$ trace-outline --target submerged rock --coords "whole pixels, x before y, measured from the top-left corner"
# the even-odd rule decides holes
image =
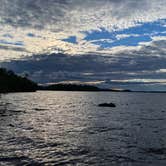
[[[113,103],[102,103],[97,106],[101,107],[115,107],[117,106]]]

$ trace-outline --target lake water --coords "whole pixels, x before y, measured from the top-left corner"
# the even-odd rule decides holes
[[[166,166],[166,94],[134,93],[93,92],[39,92],[33,93],[17,93],[2,95],[0,97],[0,165],[48,165],[77,165],[114,166],[160,166]],[[116,104],[116,108],[106,108],[98,107],[97,105],[104,102],[112,102]]]

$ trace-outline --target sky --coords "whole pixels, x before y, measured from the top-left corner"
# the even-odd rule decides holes
[[[103,87],[120,88],[139,90],[166,90],[166,0],[92,0],[34,0],[0,0],[0,67],[6,67],[13,70],[19,74],[28,73],[30,78],[39,83],[69,82],[76,83],[84,83],[91,84]]]

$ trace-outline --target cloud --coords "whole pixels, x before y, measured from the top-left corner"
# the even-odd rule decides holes
[[[159,73],[166,73],[166,69],[164,68],[165,69],[160,69],[155,72]]]
[[[28,0],[24,1],[20,0],[1,0],[0,11],[0,64],[14,70],[18,73],[29,72],[32,79],[39,82],[77,81],[90,82],[101,82],[102,85],[113,85],[112,80],[133,80],[137,79],[141,80],[164,79],[166,76],[165,68],[166,60],[166,16],[166,9],[165,0],[92,0],[39,0]]]
[[[32,79],[41,83],[68,81],[94,82],[101,82],[101,86],[109,86],[107,87],[117,86],[123,88],[124,84],[124,81],[120,81],[117,85],[113,80],[132,80],[127,82],[131,85],[132,83],[134,86],[137,79],[137,84],[146,85],[148,79],[148,84],[157,84],[158,87],[163,86],[163,80],[166,76],[165,68],[166,60],[165,47],[166,41],[157,39],[155,41],[151,42],[147,45],[140,46],[137,50],[133,49],[129,49],[124,52],[119,51],[114,54],[108,56],[107,54],[84,54],[73,56],[68,55],[64,54],[57,54],[45,55],[47,54],[39,55],[35,55],[24,60],[17,60],[9,62],[3,63],[1,64],[4,66],[14,70],[18,73],[29,72],[29,74]],[[124,86],[128,86],[126,82]]]
[[[138,26],[148,22],[154,22],[157,20],[161,20],[162,27],[165,27],[165,21],[160,19],[165,19],[166,9],[165,0],[138,0],[140,1],[132,0],[92,0],[51,0],[48,1],[44,0],[28,0],[24,1],[20,0],[1,0],[0,11],[0,28],[3,33],[0,38],[0,39],[4,38],[3,34],[8,34],[13,37],[11,38],[12,42],[17,41],[24,41],[27,50],[31,53],[29,55],[40,53],[60,52],[66,53],[71,55],[90,52],[97,52],[102,50],[100,47],[104,42],[109,48],[112,42],[112,39],[105,38],[99,39],[93,39],[93,41],[87,41],[86,38],[89,33],[96,31],[100,31],[104,30],[110,33],[114,33],[118,31],[126,29],[130,32],[130,28]],[[142,36],[136,43],[137,45],[141,41],[145,41]],[[151,28],[141,27],[142,29],[147,29],[151,30]],[[120,46],[120,44],[118,43],[112,46]],[[161,30],[156,27],[157,31],[161,31]],[[136,37],[134,33],[132,37]],[[17,58],[20,56],[15,54]],[[133,43],[133,40],[129,42]],[[94,41],[99,40],[101,41]]]
[[[134,37],[139,37],[141,35],[135,34],[118,34],[120,35],[116,35],[117,40],[120,40],[125,38]]]
[[[139,83],[148,84],[153,84],[158,83],[165,84],[166,86],[166,79],[129,79],[127,80],[111,80],[112,82],[117,83],[126,83],[130,84],[128,83],[141,84]]]
[[[7,24],[18,27],[25,27],[30,26],[35,28],[39,28],[39,29],[43,28],[43,26],[51,24],[61,20],[63,18],[64,14],[63,9],[65,8],[65,4],[67,4],[68,3],[64,0],[61,1],[57,0],[48,0],[50,1],[38,0],[34,1],[30,0],[25,1],[19,0],[12,0],[14,1],[6,0],[2,0],[0,10],[1,8],[1,22],[5,24]]]
[[[21,52],[27,52],[27,50],[25,48],[21,47],[12,46],[0,45],[0,49],[5,50],[10,50],[15,51],[18,52],[16,51]]]
[[[24,1],[20,0],[2,0],[0,10],[1,19],[1,23],[10,25],[18,27],[31,27],[39,29],[44,29],[42,28],[50,29],[53,31],[61,31],[62,29],[67,32],[73,29],[77,31],[99,29],[97,28],[103,27],[110,30],[117,28],[121,29],[130,27],[140,22],[154,21],[154,20],[163,18],[165,13],[165,9],[166,9],[164,0],[150,0],[142,0],[138,1],[134,0],[133,1],[129,0],[102,0],[104,1],[96,0],[93,1],[89,0],[82,1],[80,0],[51,0],[47,1],[43,0],[35,0],[37,1],[28,0]]]
[[[22,46],[24,45],[22,41],[11,42],[11,41],[4,40],[0,40],[0,43],[3,44],[9,45]]]

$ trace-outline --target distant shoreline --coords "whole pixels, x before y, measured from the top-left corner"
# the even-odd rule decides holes
[[[57,83],[50,85],[40,85],[32,81],[25,76],[19,76],[17,75],[13,72],[9,70],[3,69],[5,68],[0,68],[0,94],[7,93],[29,92],[42,91],[57,91],[76,92],[119,92],[138,93],[166,93],[166,91],[139,91],[124,89],[106,89],[97,87],[92,85],[82,84],[71,84]]]
[[[41,89],[37,90],[38,91],[45,91],[54,92],[52,91],[59,92],[107,92],[122,93],[166,93],[166,91],[119,91],[109,90],[105,90],[91,91],[86,90],[82,91],[76,90],[39,90]]]
[[[152,93],[154,94],[157,93],[155,94],[160,93],[165,94],[166,92],[166,91],[121,91],[107,90],[100,90],[96,91],[84,90],[85,91],[81,90],[83,91],[75,90],[45,90],[37,89],[39,90],[31,91],[18,91],[4,92],[0,92],[0,96],[2,94],[19,93],[34,93],[39,91],[48,92],[46,91],[51,92],[106,92],[121,93]]]

